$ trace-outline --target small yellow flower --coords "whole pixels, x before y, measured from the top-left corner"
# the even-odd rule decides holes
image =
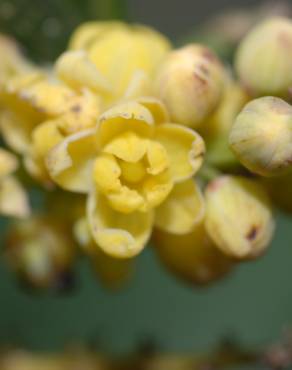
[[[136,255],[142,250],[150,236],[153,224],[161,229],[178,233],[188,233],[204,214],[201,194],[197,184],[191,179],[201,166],[205,149],[203,140],[196,132],[178,125],[168,123],[168,115],[162,103],[152,98],[142,98],[137,100],[117,105],[102,114],[96,127],[92,129],[82,131],[67,137],[50,151],[46,159],[47,168],[53,180],[67,190],[89,194],[88,200],[87,215],[93,238],[103,251],[115,257],[127,258]]]
[[[53,77],[37,71],[18,76],[8,81],[3,87],[0,96],[3,108],[0,114],[0,126],[5,141],[15,151],[23,155],[26,168],[31,175],[47,185],[51,182],[44,165],[44,157],[48,150],[68,135],[94,126],[100,113],[100,98],[87,77],[91,70],[92,66],[85,63],[82,86],[79,76],[80,85],[69,86],[61,80],[53,79]],[[75,55],[62,55],[57,65],[67,64],[69,58],[72,65],[76,64],[82,69],[83,58],[76,60]],[[92,79],[96,78],[93,73]],[[96,80],[95,86],[99,85]]]
[[[16,222],[10,226],[6,239],[6,243],[7,247],[6,251],[10,264],[19,276],[34,287],[44,289],[50,288],[58,290],[67,287],[68,279],[70,275],[75,253],[75,245],[70,233],[69,225],[57,218],[53,219],[49,217],[35,216],[25,220]]]
[[[82,24],[73,34],[69,45],[70,50],[84,50],[89,59],[96,67],[100,73],[110,84],[112,91],[111,96],[108,96],[108,101],[114,101],[126,95],[134,98],[137,93],[143,95],[150,94],[149,85],[145,83],[145,79],[151,81],[157,68],[165,56],[171,48],[170,43],[162,34],[150,28],[140,25],[130,25],[120,22],[90,22]],[[144,78],[140,79],[141,73],[144,74]]]
[[[274,230],[274,221],[269,200],[267,195],[263,187],[255,181],[240,177],[228,176],[222,176],[212,181],[208,186],[206,190],[206,214],[205,223],[208,234],[221,251],[230,256],[239,259],[250,259],[258,257],[264,252],[271,241]]]
[[[18,168],[18,161],[16,157],[11,153],[1,148],[0,149],[0,212],[2,215],[18,217],[27,217],[30,212],[30,208],[27,195],[25,190],[21,184],[18,180],[13,174]]]
[[[177,235],[157,230],[154,233],[154,237],[155,249],[161,262],[173,273],[179,278],[193,285],[204,285],[216,281],[227,274],[231,269],[233,264],[229,258],[219,251],[207,234],[203,222],[197,224],[192,232],[184,235]]]

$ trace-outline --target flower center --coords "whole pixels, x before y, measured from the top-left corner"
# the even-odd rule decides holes
[[[173,187],[168,174],[169,161],[165,148],[159,143],[151,140],[142,138],[131,132],[127,132],[118,136],[103,148],[103,152],[96,158],[94,166],[94,177],[95,183],[99,191],[106,197],[113,208],[118,211],[124,213],[129,213],[137,210],[145,212],[157,206],[163,202]]]

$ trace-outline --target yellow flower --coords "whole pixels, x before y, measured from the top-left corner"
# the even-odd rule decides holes
[[[72,36],[69,46],[70,50],[84,50],[88,56],[89,60],[94,64],[100,73],[110,83],[113,92],[108,97],[108,101],[116,100],[121,97],[126,96],[133,98],[138,94],[145,95],[150,93],[148,83],[145,83],[145,79],[151,81],[157,68],[165,56],[171,48],[170,43],[165,36],[150,28],[140,25],[130,25],[120,22],[89,22],[79,26]]]
[[[206,190],[206,214],[205,223],[208,234],[221,251],[230,256],[239,259],[251,259],[260,256],[266,249],[271,241],[274,230],[274,221],[268,196],[260,184],[255,181],[240,177],[228,176],[222,176],[212,181],[208,186]]]
[[[204,152],[204,142],[197,133],[187,128],[174,124],[168,123],[168,116],[164,106],[159,101],[152,98],[142,98],[137,100],[119,104],[102,114],[95,128],[76,133],[67,137],[50,151],[46,159],[47,168],[53,180],[67,190],[84,193],[89,193],[87,211],[87,215],[93,238],[103,251],[112,256],[125,258],[134,256],[142,250],[150,236],[153,224],[161,229],[178,233],[188,233],[201,218],[204,212],[202,198],[199,188],[192,178],[202,164]]]
[[[94,126],[100,113],[100,99],[97,93],[97,80],[94,89],[93,84],[88,82],[87,73],[91,66],[87,67],[84,72],[83,85],[68,86],[62,81],[45,74],[40,71],[36,71],[19,76],[9,80],[3,87],[0,96],[3,108],[0,113],[0,126],[5,142],[14,150],[23,155],[26,168],[31,175],[46,184],[51,183],[44,164],[44,157],[48,150],[68,135]],[[75,55],[71,56],[61,56],[57,64],[63,66],[63,59],[67,63],[69,58],[72,64],[76,63]],[[77,64],[82,66],[83,59],[78,58]],[[93,73],[92,79],[96,78]]]
[[[30,212],[30,208],[27,195],[25,190],[21,184],[18,180],[13,174],[18,167],[18,161],[16,157],[11,153],[1,148],[0,149],[0,213],[3,215],[18,217],[27,217]]]
[[[209,237],[206,232],[203,222],[197,224],[192,232],[184,235],[177,235],[157,230],[154,233],[154,237],[155,249],[162,264],[179,278],[193,285],[204,285],[216,281],[228,273],[233,265],[230,259],[221,253]]]
[[[19,276],[34,287],[39,288],[45,288],[60,289],[67,288],[68,278],[70,278],[71,269],[75,254],[75,245],[70,233],[70,229],[68,224],[57,217],[53,219],[50,217],[34,216],[26,220],[16,222],[11,225],[6,238],[6,251],[10,264]]]

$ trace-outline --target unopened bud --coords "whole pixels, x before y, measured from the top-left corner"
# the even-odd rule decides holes
[[[236,56],[235,67],[242,83],[248,89],[250,93],[256,96],[265,95],[278,95],[276,96],[286,95],[292,84],[292,20],[282,17],[275,17],[265,21],[250,31],[240,44]]]
[[[191,233],[180,235],[172,234],[156,230],[154,236],[155,249],[161,262],[169,271],[173,273],[179,278],[193,285],[204,285],[216,281],[228,273],[232,266],[231,260],[220,251],[214,244],[207,234],[204,225],[201,223],[195,227]]]
[[[254,100],[247,104],[237,117],[230,133],[229,139],[229,143],[234,153],[242,164],[252,172],[256,173],[263,176],[275,176],[289,171],[292,166],[292,107],[287,103],[279,98],[271,97],[263,97]]]
[[[225,77],[225,71],[223,66],[215,54],[207,48],[198,44],[192,44],[171,52],[166,58],[159,71],[156,83],[156,90],[159,97],[164,101],[168,108],[173,121],[182,124],[192,127],[198,127],[215,109],[220,101],[223,90]]]
[[[209,236],[222,252],[234,258],[241,259],[252,259],[261,255],[266,249],[271,241],[274,230],[274,222],[268,196],[266,194],[263,188],[256,182],[242,177],[226,176],[222,176],[212,181],[208,186],[206,190],[206,214],[205,223]]]

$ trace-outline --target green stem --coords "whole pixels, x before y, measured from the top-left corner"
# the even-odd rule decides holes
[[[208,164],[204,164],[200,171],[198,175],[203,181],[207,183],[213,180],[218,177],[222,174],[221,171],[212,166]]]

